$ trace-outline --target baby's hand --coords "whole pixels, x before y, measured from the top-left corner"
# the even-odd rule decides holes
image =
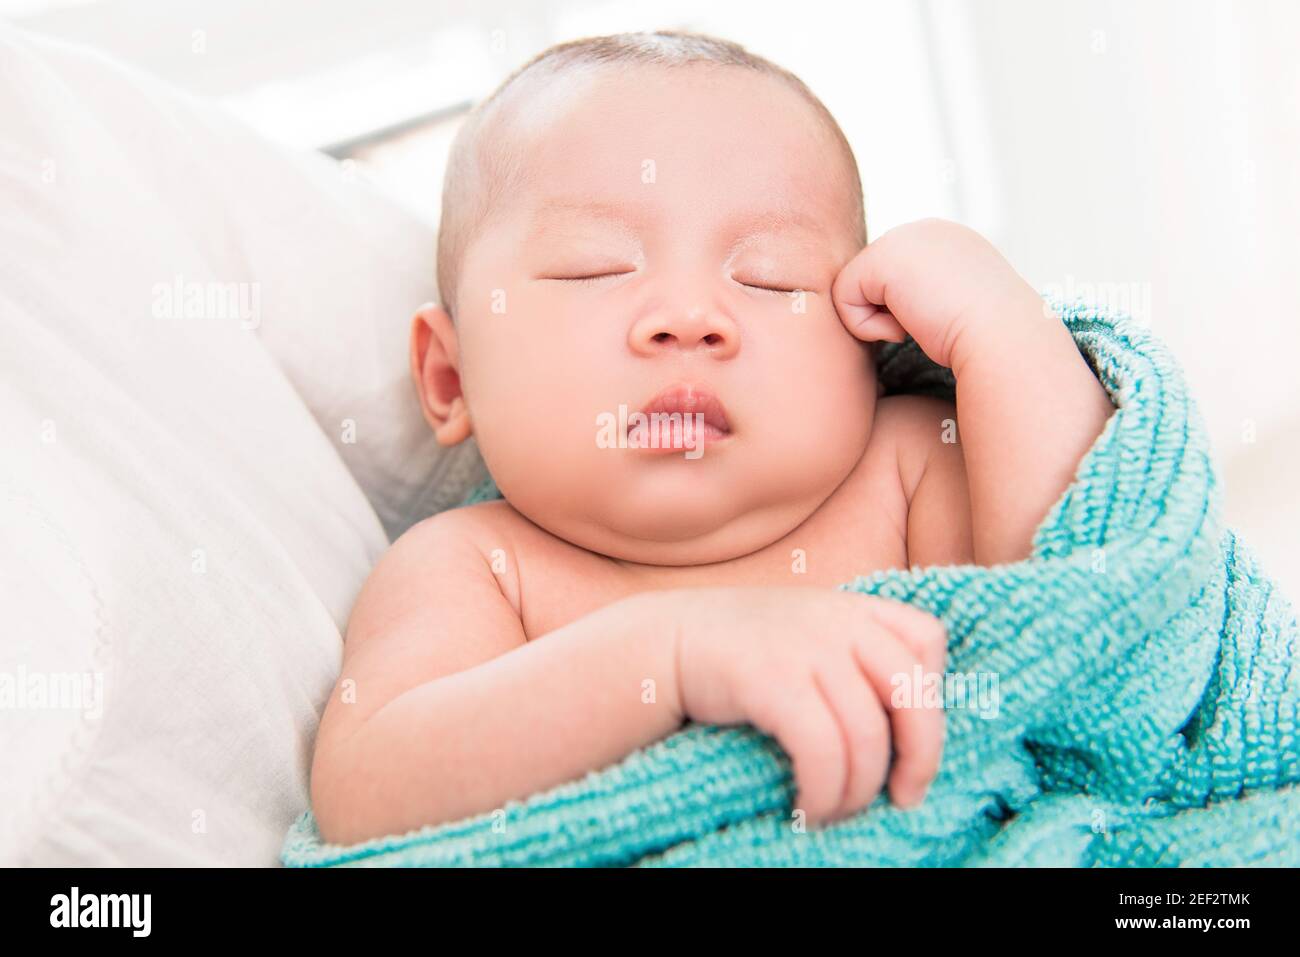
[[[832,286],[832,300],[845,327],[860,340],[902,341],[909,333],[926,355],[942,366],[951,368],[960,358],[958,344],[965,329],[981,319],[1011,311],[1043,310],[1036,293],[985,238],[965,226],[937,219],[927,219],[895,227],[868,245],[842,268]]]
[[[886,599],[832,590],[791,587],[703,589],[683,592],[678,646],[679,694],[683,713],[696,721],[721,724],[750,723],[775,737],[791,759],[798,790],[796,805],[815,824],[846,817],[869,805],[881,791],[889,769],[892,737],[894,761],[888,790],[894,803],[909,807],[919,804],[940,764],[945,721],[941,707],[925,707],[920,687],[896,706],[893,699],[899,681],[914,682],[918,673],[942,672],[946,661],[946,629],[938,619],[918,609]]]

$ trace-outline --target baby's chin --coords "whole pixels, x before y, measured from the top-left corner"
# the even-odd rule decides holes
[[[587,550],[625,562],[661,566],[684,566],[713,564],[740,558],[776,543],[808,519],[830,495],[837,483],[829,482],[828,487],[766,502],[739,502],[739,496],[723,502],[709,501],[701,497],[665,494],[622,503],[587,503],[580,514],[566,514],[568,510],[556,509],[550,516],[528,515],[531,520],[553,534]]]

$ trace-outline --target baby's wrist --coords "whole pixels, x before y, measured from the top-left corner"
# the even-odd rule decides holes
[[[949,364],[955,377],[959,378],[972,361],[987,353],[1009,356],[1016,354],[1015,345],[1041,329],[1048,314],[1044,302],[1035,290],[1017,276],[1015,283],[986,298],[966,315],[960,331],[953,337]]]
[[[618,602],[619,610],[629,623],[634,645],[644,662],[641,690],[644,701],[668,708],[676,725],[686,720],[681,684],[681,649],[686,622],[689,617],[689,590],[662,590],[637,593]]]

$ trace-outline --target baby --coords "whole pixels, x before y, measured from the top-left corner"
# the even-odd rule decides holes
[[[895,677],[944,671],[947,634],[938,619],[910,606],[833,587],[876,570],[934,564],[1011,562],[1028,557],[1034,532],[1114,409],[1063,324],[988,242],[964,227],[933,220],[901,226],[866,245],[861,185],[852,151],[830,113],[795,76],[725,40],[662,32],[583,40],[550,49],[519,70],[469,117],[453,148],[444,194],[438,268],[443,305],[421,308],[412,324],[411,368],[425,417],[443,446],[474,437],[504,499],[445,512],[416,525],[395,543],[367,580],[349,621],[342,674],[323,715],[312,766],[312,804],[324,839],[342,844],[481,814],[610,764],[694,721],[752,724],[774,736],[792,759],[798,807],[815,826],[859,811],[883,791],[901,807],[920,803],[943,753],[942,708],[894,705]],[[874,344],[908,336],[957,378],[957,401],[880,393]]]

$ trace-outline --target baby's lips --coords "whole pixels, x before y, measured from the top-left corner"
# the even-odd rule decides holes
[[[724,404],[711,390],[700,384],[684,382],[673,384],[663,389],[648,401],[640,411],[647,417],[655,413],[689,415],[704,414],[704,424],[722,433],[730,433],[731,427]]]
[[[648,451],[676,451],[696,449],[707,443],[714,443],[728,438],[729,434],[705,423],[700,427],[691,414],[683,414],[680,418],[670,421],[639,423],[628,428],[628,441],[634,447]]]

